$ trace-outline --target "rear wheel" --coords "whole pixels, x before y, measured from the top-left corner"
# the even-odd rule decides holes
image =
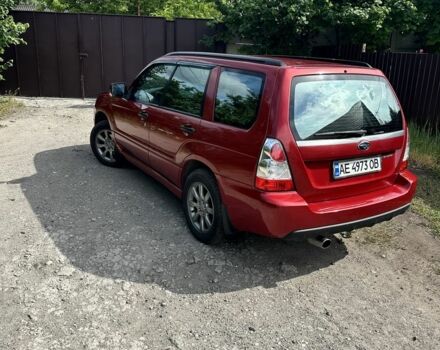
[[[201,169],[197,169],[190,174],[186,179],[183,193],[182,202],[186,219],[189,227],[194,236],[200,241],[207,244],[213,244],[218,243],[224,238],[222,207],[220,194],[215,179],[207,170]]]
[[[124,164],[124,160],[122,156],[117,149],[114,137],[114,134],[111,128],[109,123],[106,119],[97,123],[91,131],[90,140],[91,147],[93,152],[96,157],[102,164],[113,167],[119,167]]]

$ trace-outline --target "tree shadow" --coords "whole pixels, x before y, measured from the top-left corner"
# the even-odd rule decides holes
[[[85,272],[108,278],[143,283],[155,283],[168,290],[177,293],[195,293],[228,292],[257,286],[274,287],[279,282],[300,276],[328,266],[341,259],[348,253],[344,244],[335,244],[329,249],[324,251],[304,243],[292,243],[250,235],[236,242],[227,242],[219,246],[212,247],[201,244],[192,237],[186,226],[179,200],[161,185],[135,168],[116,169],[103,166],[95,160],[88,145],[80,145],[41,152],[35,156],[36,175],[8,182],[19,184],[36,215],[61,253],[77,268]]]

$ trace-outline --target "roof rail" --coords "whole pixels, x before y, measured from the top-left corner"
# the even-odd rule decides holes
[[[249,62],[262,64],[274,66],[284,66],[284,64],[281,60],[273,59],[275,58],[253,56],[245,55],[225,54],[219,53],[201,52],[183,51],[177,51],[175,52],[171,52],[165,55],[168,56],[185,56],[204,57],[233,60]]]
[[[277,55],[273,55],[273,57],[288,58],[296,59],[309,60],[315,60],[328,62],[345,64],[355,66],[360,66],[364,67],[373,68],[372,67],[369,63],[361,61],[331,58],[316,57],[304,56],[293,56]]]

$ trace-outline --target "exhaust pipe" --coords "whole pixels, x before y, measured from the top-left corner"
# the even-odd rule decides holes
[[[309,243],[317,247],[322,249],[326,249],[329,248],[332,242],[329,238],[321,236],[317,236],[317,237],[307,239],[308,243]]]

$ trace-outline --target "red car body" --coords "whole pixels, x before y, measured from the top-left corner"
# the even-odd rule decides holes
[[[202,167],[209,169],[215,177],[221,194],[221,199],[231,223],[236,230],[250,232],[270,237],[283,238],[296,233],[329,233],[354,229],[388,219],[408,209],[416,188],[416,178],[407,168],[407,161],[403,159],[408,137],[407,125],[403,117],[402,131],[376,135],[343,139],[310,141],[298,141],[289,126],[289,112],[292,79],[303,76],[330,74],[345,75],[363,75],[385,77],[378,69],[338,62],[321,61],[317,59],[272,57],[281,62],[279,66],[215,55],[181,54],[165,55],[149,65],[161,62],[208,64],[212,67],[205,93],[202,116],[198,118],[173,110],[140,103],[106,93],[101,94],[96,101],[96,122],[104,118],[108,120],[114,133],[118,150],[132,163],[163,184],[177,196],[181,196],[185,177],[193,168]],[[214,122],[215,99],[220,73],[225,67],[260,73],[265,77],[257,119],[248,130]],[[285,151],[293,181],[293,189],[285,191],[265,191],[256,187],[256,171],[263,145],[267,138],[279,140]],[[332,176],[332,162],[338,160],[362,158],[379,154],[382,159],[382,171],[335,180]],[[366,150],[359,149],[358,145],[363,140],[367,140],[370,147]],[[139,116],[142,111],[149,112],[146,119]],[[191,129],[194,133],[186,133],[182,125]]]

